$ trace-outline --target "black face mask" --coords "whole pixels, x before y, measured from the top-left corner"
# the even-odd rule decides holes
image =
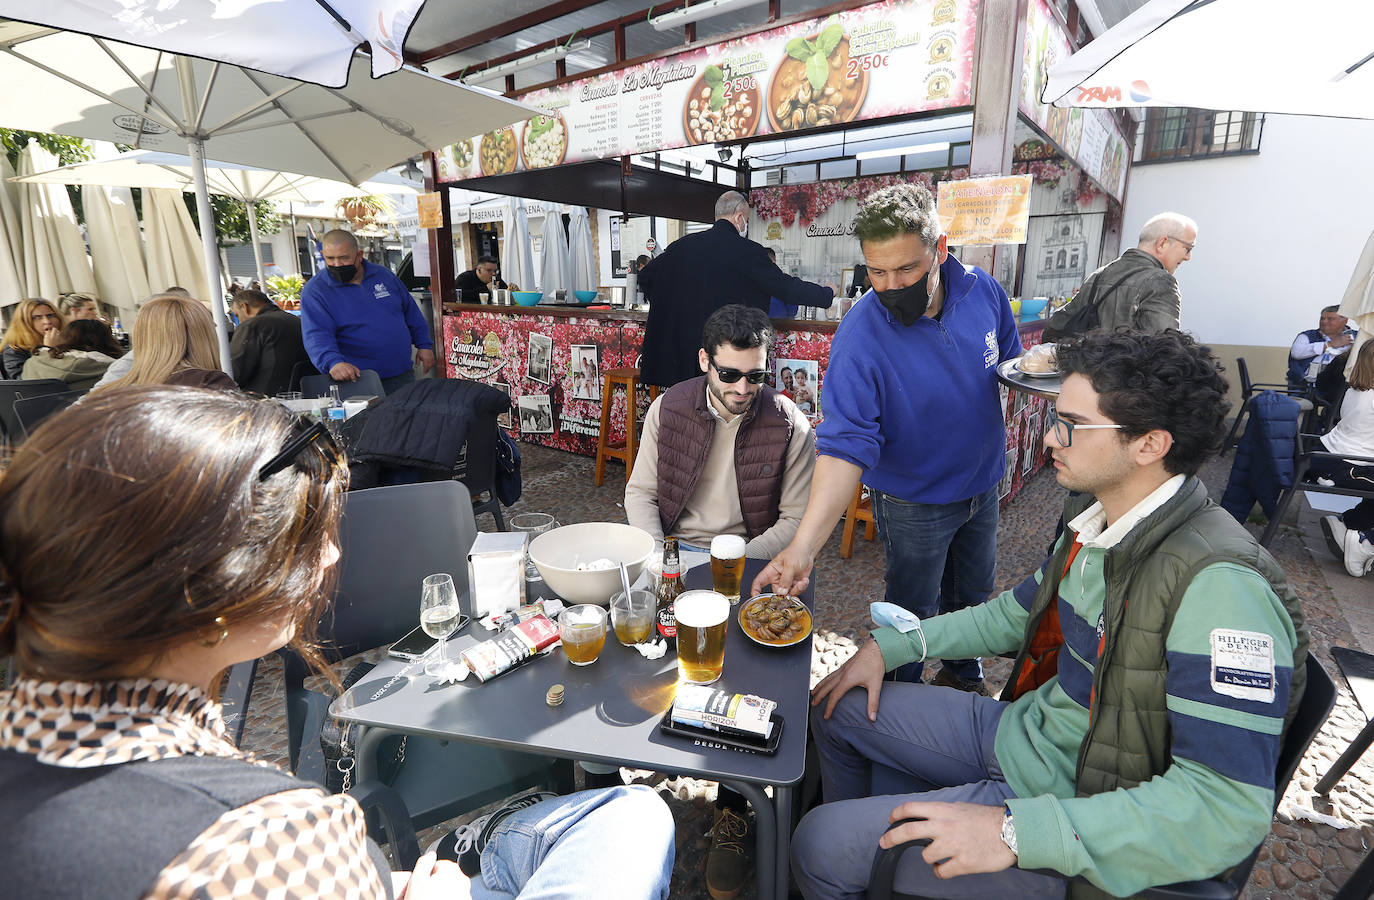
[[[343,266],[326,266],[329,275],[338,283],[349,283],[355,278],[358,270],[355,265],[347,265]]]
[[[930,273],[924,276],[908,287],[875,292],[883,305],[898,318],[904,326],[910,326],[924,316],[930,301],[930,293],[928,289]]]

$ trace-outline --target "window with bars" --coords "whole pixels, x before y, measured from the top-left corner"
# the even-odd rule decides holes
[[[1137,133],[1134,162],[1140,164],[1258,153],[1265,115],[1259,113],[1159,107],[1147,109],[1144,123]]]

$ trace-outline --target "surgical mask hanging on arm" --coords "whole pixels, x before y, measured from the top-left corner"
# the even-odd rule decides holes
[[[873,621],[880,627],[892,627],[904,634],[915,631],[921,646],[921,657],[915,662],[924,662],[927,656],[926,643],[919,618],[912,612],[892,603],[884,601],[877,601],[870,604],[870,614]]]

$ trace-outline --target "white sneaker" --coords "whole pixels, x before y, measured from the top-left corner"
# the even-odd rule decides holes
[[[1374,544],[1365,538],[1363,533],[1355,529],[1347,529],[1344,541],[1344,558],[1345,566],[1349,574],[1355,577],[1361,577],[1368,573],[1374,565]]]
[[[1338,561],[1343,561],[1345,556],[1344,545],[1347,528],[1338,515],[1327,515],[1320,518],[1321,529],[1328,548]]]

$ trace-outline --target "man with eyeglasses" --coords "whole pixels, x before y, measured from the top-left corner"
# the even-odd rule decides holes
[[[1149,219],[1140,231],[1137,247],[1128,249],[1118,258],[1090,274],[1073,300],[1046,323],[1045,340],[1057,340],[1078,332],[1080,303],[1095,305],[1097,322],[1093,330],[1112,331],[1121,326],[1149,334],[1180,327],[1181,293],[1175,274],[1182,262],[1189,260],[1197,239],[1197,225],[1191,218],[1175,212],[1163,212]]]
[[[1075,491],[1063,508],[1067,525],[1048,559],[1016,587],[977,607],[875,630],[871,641],[812,691],[813,723],[826,802],[803,819],[792,842],[792,868],[807,899],[863,896],[877,849],[929,837],[929,848],[906,851],[896,872],[896,890],[929,898],[1101,896],[1053,875],[1080,876],[1110,896],[1132,896],[1150,886],[1208,878],[1240,862],[1269,834],[1282,736],[1303,695],[1308,640],[1300,600],[1273,559],[1248,531],[1212,501],[1195,473],[1220,448],[1225,430],[1227,384],[1215,355],[1185,334],[1096,333],[1059,346],[1057,360],[1066,375],[1046,439],[1060,485]],[[885,671],[925,656],[994,654],[1018,652],[1001,700],[882,681]]]
[[[931,193],[920,185],[904,184],[879,190],[864,200],[853,224],[872,287],[845,316],[833,341],[821,399],[824,418],[818,428],[819,457],[806,512],[794,538],[753,583],[755,594],[768,584],[789,595],[804,587],[816,556],[862,482],[868,486],[886,557],[886,600],[923,617],[984,602],[993,591],[1000,480],[1005,468],[1005,427],[995,365],[1022,352],[1016,325],[1005,291],[988,273],[964,266],[948,252]],[[935,683],[985,694],[980,660],[972,658],[946,659]],[[919,681],[924,667],[918,661],[895,672],[896,681]]]
[[[705,551],[718,534],[744,537],[746,556],[769,559],[791,542],[805,509],[815,463],[814,437],[809,421],[792,400],[764,384],[774,330],[764,310],[733,303],[720,308],[706,320],[697,356],[702,375],[677,384],[655,399],[646,416],[640,446],[624,497],[628,522],[661,540],[665,534],[677,535],[683,548]],[[741,795],[722,787],[719,792],[705,877],[713,899],[727,900],[740,892],[751,870],[754,845],[747,803]],[[594,785],[614,784],[593,779]]]

